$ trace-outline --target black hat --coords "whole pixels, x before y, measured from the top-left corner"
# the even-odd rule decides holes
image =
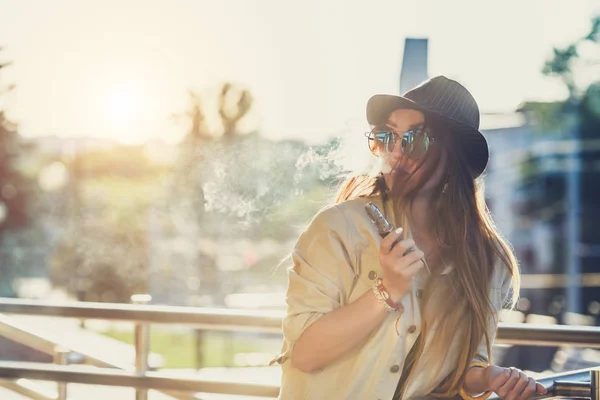
[[[480,115],[478,105],[469,91],[459,83],[443,76],[437,76],[423,82],[416,87],[408,91],[402,96],[380,94],[372,96],[367,103],[367,121],[372,125],[384,124],[391,113],[397,109],[415,109],[421,111],[428,117],[438,118],[447,124],[453,134],[455,134],[463,149],[474,178],[478,177],[484,171],[489,159],[489,153],[486,139],[479,130]]]

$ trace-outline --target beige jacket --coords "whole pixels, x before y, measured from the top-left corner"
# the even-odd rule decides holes
[[[378,196],[351,200],[328,208],[319,212],[299,238],[292,254],[293,266],[289,268],[289,281],[286,299],[287,312],[283,322],[284,341],[281,355],[273,361],[282,365],[282,377],[280,398],[285,400],[308,399],[312,400],[327,399],[391,400],[401,375],[405,359],[420,332],[421,318],[418,299],[421,295],[427,273],[424,267],[414,279],[412,293],[402,300],[405,310],[398,322],[399,336],[395,326],[398,314],[391,312],[378,329],[373,332],[363,346],[352,350],[318,372],[305,373],[291,366],[290,355],[294,344],[308,326],[325,314],[337,308],[353,302],[369,290],[382,271],[378,258],[378,244],[380,240],[375,228],[364,210],[364,206],[369,200],[382,209],[382,200]],[[406,399],[423,397],[432,391],[452,369],[457,359],[457,353],[451,348],[439,375],[428,374],[427,365],[435,361],[436,355],[426,351],[431,338],[427,337],[423,356],[415,366],[416,377],[408,386],[405,393]],[[510,288],[511,276],[508,270],[498,261],[491,285],[490,298],[496,310],[500,310]],[[390,221],[394,221],[390,202],[386,202],[386,213]],[[485,346],[483,342],[477,355],[487,360]],[[495,317],[490,337],[495,337],[496,323]],[[442,273],[452,273],[453,268],[449,266]]]

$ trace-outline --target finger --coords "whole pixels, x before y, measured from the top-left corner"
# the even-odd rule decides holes
[[[399,258],[403,256],[404,256],[408,249],[415,248],[416,250],[416,244],[413,239],[409,238],[410,239],[405,239],[400,241],[396,244],[394,246],[391,252],[394,256]]]
[[[503,399],[510,399],[508,396],[510,395],[512,390],[519,379],[519,372],[516,368],[510,367],[510,376],[508,380],[500,387],[496,393]]]
[[[411,277],[418,273],[425,265],[422,260],[416,260],[418,261],[414,262],[400,272],[403,276],[410,277]]]
[[[537,382],[536,383],[536,388],[535,392],[538,394],[546,394],[547,392],[547,388],[544,387],[541,383]]]
[[[391,251],[393,246],[392,245],[402,237],[403,228],[397,228],[397,229],[393,231],[388,234],[381,240],[380,245],[380,250],[383,254],[387,254]]]
[[[498,374],[492,378],[491,387],[490,389],[492,390],[498,394],[498,390],[510,379],[511,374],[511,370],[508,368],[502,368],[502,373]]]
[[[400,258],[394,265],[393,271],[398,274],[403,274],[403,271],[409,266],[419,261],[422,261],[424,254],[421,250],[417,250],[412,252],[405,256]]]
[[[532,378],[528,378],[527,380],[527,384],[521,394],[519,398],[521,400],[526,400],[533,396],[535,394],[536,390],[536,381]]]
[[[529,383],[529,378],[526,374],[519,370],[518,369],[519,373],[518,372],[519,377],[518,380],[513,388],[509,394],[511,397],[516,399],[518,398],[522,398],[523,394]]]

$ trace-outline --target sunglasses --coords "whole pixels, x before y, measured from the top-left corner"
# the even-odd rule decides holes
[[[422,159],[427,153],[429,149],[434,142],[434,138],[425,129],[416,129],[407,131],[401,134],[391,130],[387,127],[375,127],[372,131],[364,133],[368,140],[369,149],[374,155],[378,156],[382,153],[391,153],[394,149],[400,140],[402,154],[410,159],[417,160]]]

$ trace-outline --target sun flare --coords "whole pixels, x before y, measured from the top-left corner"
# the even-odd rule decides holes
[[[109,95],[107,107],[108,109],[108,115],[110,122],[117,126],[121,125],[124,123],[131,122],[136,119],[138,108],[137,106],[141,100],[136,92],[133,88],[121,87]]]
[[[143,110],[148,108],[148,99],[144,97],[139,89],[133,86],[121,85],[110,90],[106,95],[104,109],[105,110],[104,129],[109,136],[118,137],[120,141],[131,142],[135,142],[142,138],[147,124],[147,115],[145,118]]]

